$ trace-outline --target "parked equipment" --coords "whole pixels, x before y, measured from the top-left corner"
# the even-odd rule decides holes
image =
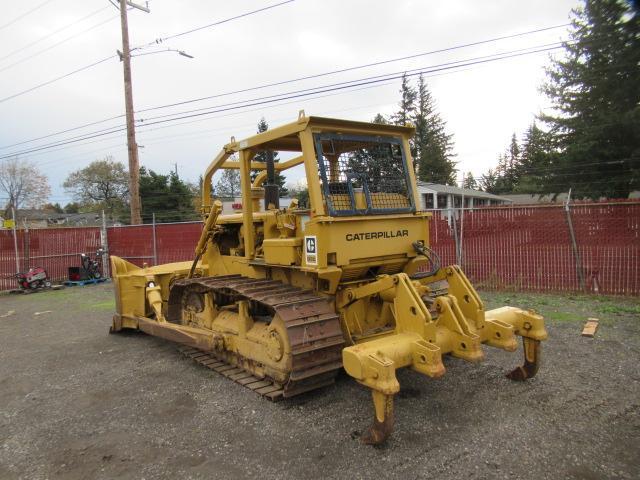
[[[414,128],[304,116],[303,111],[297,121],[242,140],[231,139],[206,170],[203,185],[204,227],[192,261],[141,268],[113,255],[111,261],[117,309],[111,330],[136,329],[193,347],[192,354],[230,378],[271,399],[289,397],[332,383],[341,368],[373,392],[374,422],[361,439],[366,443],[378,444],[386,440],[393,428],[393,398],[400,388],[395,371],[405,366],[434,379],[446,373],[441,356],[448,354],[471,362],[483,359],[482,343],[509,351],[517,350],[516,335],[523,338],[525,362],[508,375],[512,380],[524,380],[537,374],[541,342],[547,335],[541,315],[509,306],[486,311],[481,298],[457,265],[441,267],[436,255],[429,247],[429,212],[421,212],[409,144]],[[219,169],[239,169],[242,189],[242,213],[221,215],[222,203],[211,200],[211,179]],[[295,199],[289,207],[280,210],[275,172],[303,165],[309,192],[309,208],[300,208]],[[288,160],[275,163],[272,156],[274,151],[298,153]],[[265,161],[253,161],[257,153]],[[251,172],[258,172],[251,184]]]
[[[33,290],[47,288],[51,288],[51,283],[48,277],[47,271],[41,267],[34,267],[25,272],[16,273],[15,276],[18,282],[20,290]]]
[[[101,263],[100,259],[105,251],[100,247],[96,252],[96,257],[94,259],[83,253],[80,254],[81,262],[81,267],[69,267],[69,281],[76,282],[81,281],[101,279],[102,278]]]
[[[101,248],[96,251],[96,255],[95,260],[85,254],[81,254],[81,264],[82,268],[86,273],[87,277],[91,279],[98,279],[102,277],[101,266],[101,258],[103,254],[103,249]]]

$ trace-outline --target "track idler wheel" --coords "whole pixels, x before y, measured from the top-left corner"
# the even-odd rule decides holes
[[[375,412],[373,425],[362,435],[361,440],[364,444],[377,445],[384,443],[393,431],[394,424],[393,403],[393,395],[387,395],[372,389],[372,394]]]
[[[541,346],[541,341],[523,337],[524,361],[524,365],[518,367],[506,375],[508,378],[515,381],[523,381],[534,377],[538,371],[540,362]]]

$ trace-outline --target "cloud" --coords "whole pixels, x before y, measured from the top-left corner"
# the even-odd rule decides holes
[[[496,1],[492,2],[376,1],[302,0],[170,41],[163,46],[184,50],[196,58],[190,60],[170,52],[138,57],[133,62],[134,103],[137,109],[230,91],[539,28],[566,23],[575,0],[542,0],[535,2]],[[546,102],[538,91],[548,56],[541,54],[476,67],[457,73],[427,79],[455,141],[459,169],[478,174],[495,164],[497,155],[507,146],[512,132],[522,132]],[[230,136],[238,138],[255,133],[256,123],[263,115],[272,127],[295,119],[300,108],[309,113],[369,121],[377,112],[391,113],[398,99],[399,82],[317,99],[305,99],[215,115],[196,122],[139,132],[142,165],[164,173],[176,162],[182,176],[194,181]],[[0,105],[0,145],[6,145],[120,114],[124,111],[121,62],[115,59]],[[0,74],[0,96],[4,97],[110,55],[120,48],[119,21],[105,24]],[[268,5],[264,1],[226,2],[156,0],[150,4],[152,14],[130,11],[131,45],[146,44],[160,37]],[[556,41],[564,31],[554,30],[540,34],[421,58],[197,103],[170,110],[190,109],[445,62]],[[95,142],[30,156],[50,176],[54,202],[69,200],[60,185],[68,173],[106,155],[127,163],[124,134],[94,140]],[[7,51],[12,51],[100,7],[95,1],[70,4],[53,2],[0,33]],[[85,22],[1,63],[1,68],[90,25]],[[19,1],[3,6],[6,18],[14,18],[26,8]],[[113,8],[92,19],[94,23],[118,14]],[[141,119],[165,112],[155,111],[137,115]],[[92,128],[121,124],[121,118]]]

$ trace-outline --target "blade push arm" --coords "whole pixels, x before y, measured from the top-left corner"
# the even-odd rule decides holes
[[[218,200],[216,200],[213,205],[204,225],[201,235],[195,250],[195,257],[188,276],[189,279],[193,276],[197,263],[206,249],[207,242],[215,226],[218,217],[222,210],[222,203]]]

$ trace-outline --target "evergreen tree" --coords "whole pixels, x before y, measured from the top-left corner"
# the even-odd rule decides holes
[[[276,171],[276,183],[279,188],[279,196],[284,197],[288,196],[289,192],[286,186],[286,177],[278,171]],[[262,117],[257,126],[257,133],[262,133],[268,130],[269,126],[264,117]],[[253,160],[257,162],[266,162],[267,158],[267,151],[260,151],[255,156]],[[259,172],[255,170],[251,170],[251,181],[254,181]],[[279,162],[278,153],[274,151],[273,154],[274,163]]]
[[[505,193],[513,193],[520,177],[522,168],[520,158],[520,147],[515,133],[513,133],[510,144],[506,151],[498,157],[498,164],[494,172],[496,177],[495,182],[492,189],[494,193],[500,194]]]
[[[385,125],[390,123],[382,114],[378,113],[377,113],[375,117],[373,118],[372,123],[382,124]]]
[[[433,97],[426,84],[422,75],[418,79],[417,91],[410,83],[406,74],[402,78],[400,93],[401,97],[398,107],[398,111],[388,119],[379,113],[373,118],[372,123],[403,125],[413,123],[416,129],[415,135],[409,142],[414,164],[413,167],[417,174],[418,179],[427,182],[455,185],[456,165],[453,159],[453,136],[446,132],[446,123],[437,111]]]
[[[198,216],[193,206],[193,191],[190,185],[179,178],[178,174],[172,171],[169,173],[168,190],[168,195],[166,201],[166,208],[163,221],[184,221],[198,218]]]
[[[468,171],[463,180],[462,188],[474,190],[478,189],[478,184],[475,179],[472,173]]]
[[[182,181],[176,173],[172,171],[167,175],[160,174],[141,166],[140,171],[140,193],[143,222],[151,223],[154,213],[157,222],[171,222],[192,220],[198,217],[193,206],[193,193],[189,185]]]
[[[480,185],[483,190],[496,194],[513,193],[541,193],[545,191],[546,186],[550,181],[557,164],[557,154],[553,149],[552,135],[541,130],[534,122],[525,132],[522,144],[518,143],[515,132],[512,136],[510,145],[504,153],[499,155],[497,166],[481,178]]]
[[[554,104],[554,114],[540,116],[550,127],[556,138],[559,154],[549,182],[544,186],[547,192],[567,191],[571,187],[574,196],[596,198],[603,196],[615,198],[626,198],[632,190],[640,187],[640,12],[636,2],[619,0],[584,0],[584,5],[573,11],[571,40],[564,44],[566,55],[553,61],[551,67],[547,69],[548,81],[542,88]]]
[[[490,193],[499,194],[511,192],[513,190],[512,185],[509,181],[509,160],[507,154],[502,153],[498,157],[498,164],[492,172],[493,176],[493,181]]]
[[[546,191],[546,186],[553,181],[551,177],[555,166],[555,160],[556,154],[552,147],[552,136],[539,128],[534,121],[525,133],[521,149],[520,169],[518,181],[515,187],[515,191],[519,193],[541,193]]]
[[[406,73],[402,76],[401,90],[400,88],[401,98],[399,105],[399,109],[392,117],[393,123],[397,125],[405,125],[411,122],[413,119],[416,108],[415,102],[417,97],[417,92],[410,84]]]
[[[434,100],[421,74],[418,81],[417,102],[413,118],[416,129],[415,138],[412,147],[412,154],[417,165],[418,178],[423,181],[451,185],[455,185],[456,168],[453,160],[453,144],[452,135],[446,133],[446,123],[436,110]]]
[[[482,175],[479,182],[479,186],[481,190],[490,193],[497,194],[496,189],[497,175],[494,169],[489,169],[487,173]]]
[[[520,149],[515,132],[512,135],[511,142],[508,150],[507,163],[507,171],[506,173],[508,188],[513,191],[520,175],[521,168]]]

